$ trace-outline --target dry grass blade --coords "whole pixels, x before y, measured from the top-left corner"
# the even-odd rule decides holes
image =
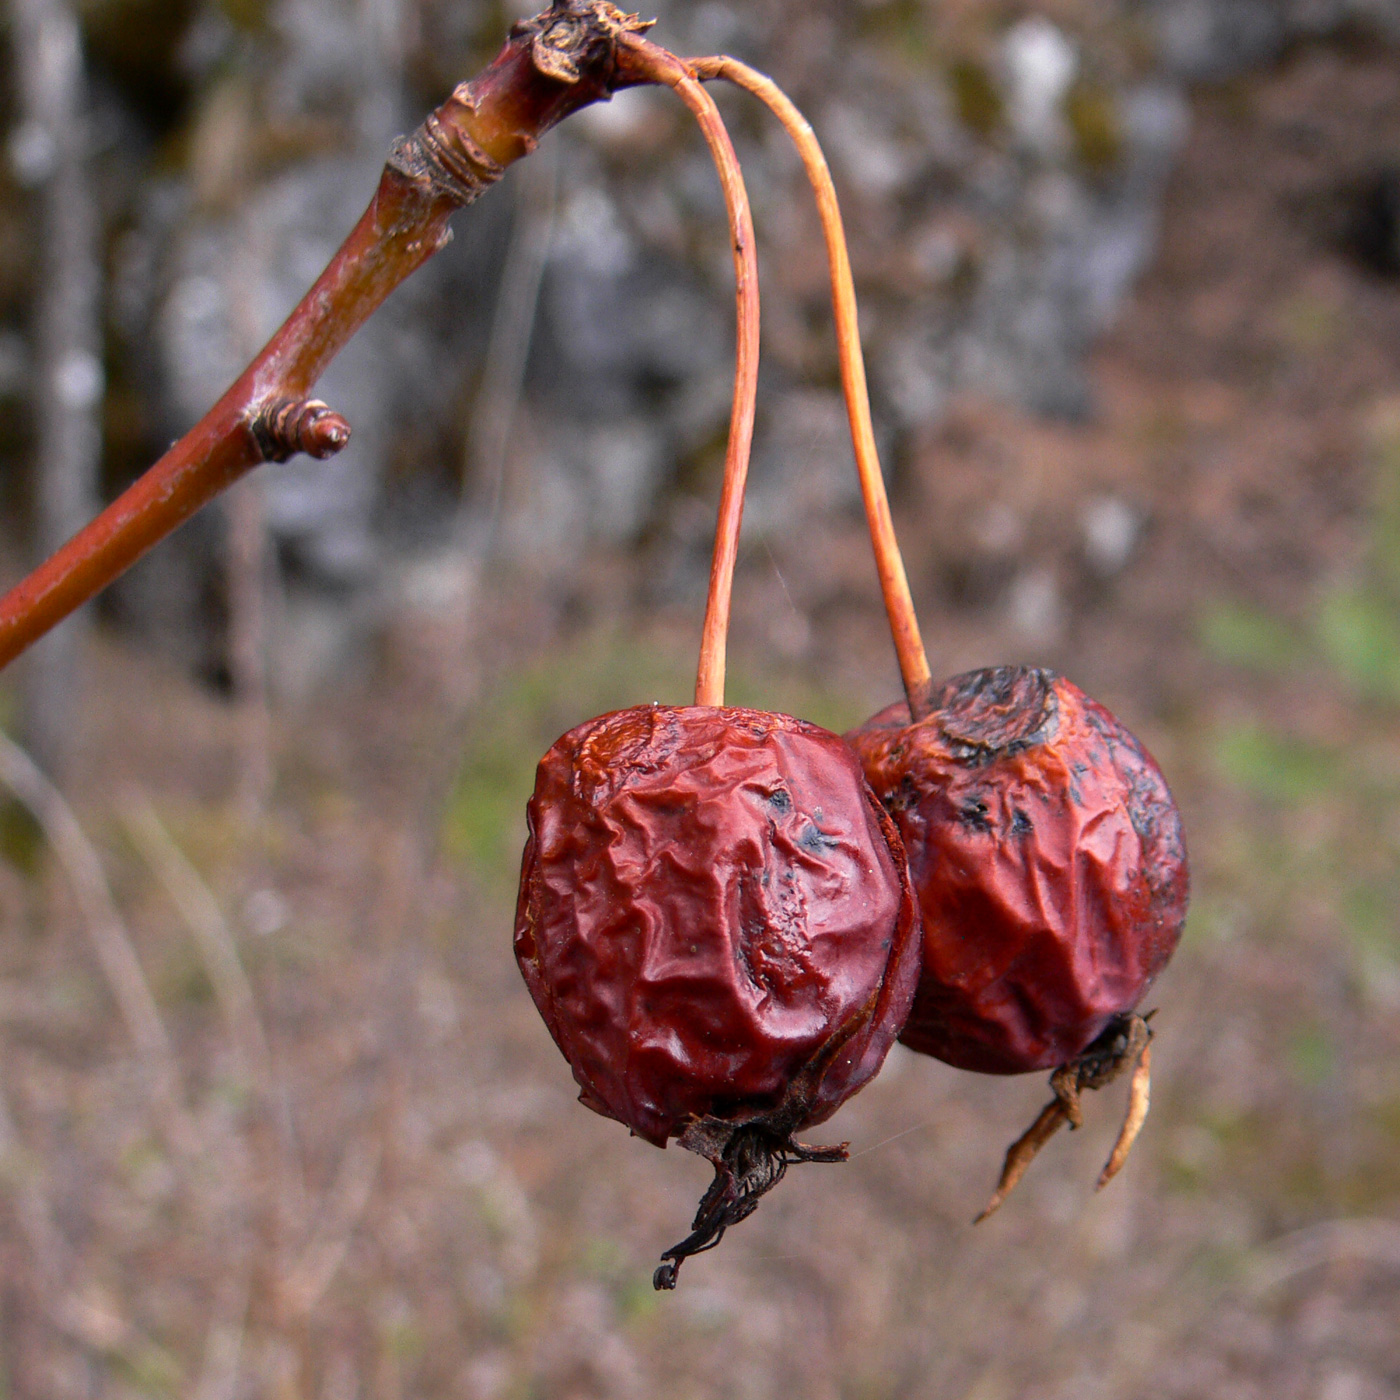
[[[1008,1148],[998,1186],[984,1208],[974,1219],[973,1224],[980,1223],[996,1212],[1022,1178],[1033,1160],[1056,1132],[1069,1121],[1069,1114],[1061,1100],[1057,1097],[1044,1107],[1031,1127]]]
[[[215,1316],[208,1332],[200,1375],[193,1393],[194,1400],[233,1400],[237,1392],[251,1296],[252,1274],[249,1261],[245,1259],[237,1267],[230,1270],[220,1289],[215,1309]]]
[[[1124,1121],[1108,1160],[1096,1183],[1096,1189],[1101,1190],[1121,1170],[1147,1118],[1150,1101],[1151,1047],[1149,1043],[1142,1048],[1131,1079],[1128,1106]]]
[[[377,1142],[352,1145],[346,1152],[329,1193],[327,1209],[315,1236],[282,1281],[281,1297],[285,1318],[307,1319],[333,1282],[370,1199],[378,1172],[383,1144]]]
[[[1358,1218],[1324,1221],[1305,1227],[1273,1241],[1260,1250],[1249,1283],[1251,1292],[1257,1296],[1270,1292],[1310,1269],[1327,1266],[1345,1258],[1400,1273],[1400,1223],[1382,1218]]]
[[[508,450],[522,395],[529,353],[538,315],[540,293],[554,235],[558,197],[559,152],[556,143],[544,146],[520,171],[511,238],[490,330],[480,383],[470,415],[461,494],[461,507],[485,512],[487,532],[494,529],[500,509]]]
[[[23,1158],[24,1151],[4,1092],[0,1089],[0,1162],[4,1163],[8,1192],[12,1197],[19,1226],[32,1255],[39,1283],[45,1292],[50,1294],[57,1289],[63,1263],[68,1253],[67,1247],[58,1229],[46,1191],[42,1172]]]
[[[132,1039],[155,1072],[155,1093],[182,1151],[194,1141],[180,1103],[179,1075],[173,1051],[146,978],[114,901],[97,853],[64,798],[21,747],[0,733],[0,782],[31,812],[67,873],[102,971]]]
[[[245,1059],[247,1072],[260,1092],[270,1085],[270,1057],[254,994],[238,953],[234,936],[212,891],[166,829],[148,798],[137,790],[129,793],[120,815],[126,831],[174,903],[192,934],[221,1011]]]

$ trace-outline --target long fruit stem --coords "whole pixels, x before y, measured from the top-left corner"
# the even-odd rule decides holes
[[[760,308],[755,239],[750,206],[738,161],[717,107],[680,59],[636,34],[627,34],[619,47],[618,72],[673,87],[700,123],[718,170],[729,216],[735,268],[737,320],[735,384],[727,450],[695,692],[697,706],[723,705],[727,639],[732,589],[755,416],[760,329]]]
[[[347,422],[308,394],[335,355],[396,286],[441,248],[449,239],[448,217],[497,180],[505,166],[533,150],[539,138],[560,120],[632,81],[617,71],[620,40],[649,26],[603,0],[556,0],[548,11],[515,25],[498,58],[475,80],[462,86],[392,153],[368,210],[314,286],[259,355],[205,417],[115,502],[0,601],[0,667],[110,582],[220,491],[264,461],[284,460],[300,450],[322,458],[339,450],[350,438]]]
[[[767,76],[731,57],[719,56],[685,60],[688,68],[700,79],[724,78],[761,99],[776,115],[797,147],[814,192],[827,247],[842,384],[850,423],[855,458],[880,583],[911,716],[917,720],[927,713],[931,677],[901,554],[894,529],[875,442],[862,349],[860,343],[854,285],[839,206],[828,165],[809,123],[782,90]]]

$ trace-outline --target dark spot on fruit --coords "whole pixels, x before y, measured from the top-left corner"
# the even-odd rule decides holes
[[[1011,830],[1013,835],[1020,837],[1031,835],[1035,829],[1029,816],[1024,810],[1017,808],[1014,812]]]
[[[984,801],[979,800],[962,805],[959,811],[959,820],[970,829],[985,833],[992,829],[988,806]]]
[[[1050,739],[1056,727],[1058,712],[1054,673],[1036,668],[1007,666],[979,670],[955,677],[944,684],[934,698],[937,725],[952,753],[959,761],[979,767],[1002,755],[1013,754]]]
[[[883,804],[888,811],[895,813],[909,810],[916,806],[918,801],[918,793],[911,775],[905,774],[901,779],[897,787],[883,797]]]

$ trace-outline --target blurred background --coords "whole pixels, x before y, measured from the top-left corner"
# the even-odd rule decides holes
[[[968,1076],[899,1049],[821,1138],[853,1142],[849,1166],[801,1168],[666,1297],[649,1287],[656,1257],[684,1234],[710,1168],[675,1149],[662,1154],[585,1110],[516,973],[509,942],[525,802],[539,755],[562,730],[607,707],[689,697],[729,405],[733,295],[718,187],[699,138],[669,94],[635,91],[571,120],[455,223],[456,240],[387,304],[320,386],[356,434],[340,458],[267,468],[197,519],[2,681],[0,858],[0,1396],[532,1400],[631,1397],[1241,1397],[1371,1400],[1400,1395],[1400,16],[1395,0],[803,0],[664,2],[655,37],[680,52],[729,51],[773,73],[814,119],[847,210],[882,450],[935,674],[1012,661],[1053,665],[1117,712],[1157,755],[1185,810],[1195,892],[1183,948],[1159,984],[1153,1115],[1126,1171],[1101,1197],[1091,1189],[1124,1107],[1121,1084],[1090,1101],[1084,1131],[1056,1139],[997,1218],[973,1230],[1006,1148],[1048,1096],[1043,1080]],[[523,6],[466,0],[7,0],[0,110],[0,573],[11,582],[194,422],[304,291],[369,200],[389,142],[492,55]],[[822,245],[796,160],[761,110],[721,93],[754,199],[765,299],[762,405],[736,597],[730,697],[847,728],[897,694],[837,391]]]

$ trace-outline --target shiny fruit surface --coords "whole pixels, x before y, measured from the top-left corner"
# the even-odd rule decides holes
[[[530,992],[582,1090],[581,1101],[659,1146],[702,1119],[764,1124],[785,1135],[822,1121],[875,1074],[906,1019],[918,974],[920,943],[912,888],[898,834],[866,784],[856,758],[836,735],[791,717],[744,709],[647,705],[592,719],[561,737],[539,764],[523,864],[515,934],[515,952]]]
[[[1062,1066],[1085,1049],[1116,1015],[1135,1007],[1171,955],[1180,937],[1188,898],[1188,869],[1179,813],[1155,761],[1110,712],[1055,673],[1023,666],[974,671],[943,683],[928,717],[910,725],[907,705],[892,705],[846,737],[904,839],[924,924],[924,967],[903,1043],[964,1069],[1006,1074]]]

